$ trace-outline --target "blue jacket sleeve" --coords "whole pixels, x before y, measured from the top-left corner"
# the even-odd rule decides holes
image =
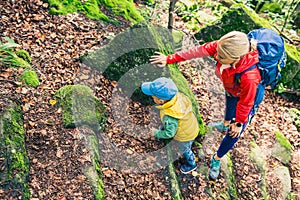
[[[166,139],[173,138],[177,131],[178,127],[178,119],[165,115],[163,119],[164,128],[161,130],[155,130],[154,132],[154,136],[157,138]]]

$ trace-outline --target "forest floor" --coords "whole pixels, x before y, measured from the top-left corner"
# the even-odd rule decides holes
[[[29,186],[32,200],[94,199],[92,188],[82,170],[88,159],[85,157],[88,151],[82,140],[78,139],[78,129],[68,129],[63,126],[61,109],[57,106],[49,103],[54,97],[55,91],[64,86],[77,83],[79,79],[92,87],[93,92],[108,109],[109,115],[106,132],[109,136],[112,142],[127,151],[146,152],[159,149],[162,145],[159,140],[149,139],[144,141],[134,138],[121,128],[113,118],[110,109],[112,105],[111,96],[116,84],[106,79],[100,74],[90,69],[81,67],[78,57],[104,46],[112,36],[120,33],[129,27],[129,23],[121,19],[121,24],[116,26],[91,20],[80,14],[71,14],[64,16],[56,16],[48,14],[48,4],[40,0],[21,0],[17,1],[0,1],[0,37],[7,36],[15,40],[25,50],[29,52],[32,58],[32,65],[37,72],[41,82],[40,86],[33,88],[25,86],[17,87],[9,83],[1,84],[0,88],[2,99],[10,99],[21,103],[23,109],[24,125],[26,136],[26,148],[30,162]],[[267,178],[269,199],[281,199],[282,184],[279,179],[274,178],[273,169],[284,164],[267,154],[275,142],[274,130],[278,130],[287,137],[293,147],[292,160],[286,165],[290,170],[292,181],[292,192],[299,195],[300,187],[300,139],[299,134],[292,122],[292,118],[285,108],[295,108],[300,109],[299,99],[290,99],[267,90],[266,96],[258,112],[251,125],[231,152],[237,192],[240,199],[262,199],[262,192],[259,186],[261,175],[249,156],[250,150],[250,141],[254,141],[266,152],[267,164]],[[106,199],[172,199],[166,167],[150,173],[134,173],[126,171],[119,171],[101,163]],[[224,108],[224,92],[220,83],[214,76],[213,67],[209,60],[196,60],[179,65],[180,69],[189,82],[192,90],[198,100],[200,112],[203,116],[205,123],[222,120]],[[222,173],[216,182],[206,182],[203,175],[181,175],[178,169],[180,162],[176,161],[175,166],[184,199],[212,199],[212,196],[221,198],[222,193],[227,186]],[[214,131],[209,136],[198,138],[198,142],[203,144],[206,156],[200,161],[209,165],[210,157],[217,148],[222,136],[219,132]],[[137,123],[147,124],[152,118],[151,107],[142,105],[138,102],[131,101],[129,107],[130,112]],[[23,68],[0,68],[0,78],[18,81],[18,77],[22,72]],[[0,191],[0,199],[15,199],[10,191]],[[187,35],[184,39],[183,48],[193,45],[194,41]],[[176,18],[175,27],[182,30],[185,24]],[[204,188],[209,184],[212,189],[212,194],[208,194]],[[5,101],[1,100],[1,107],[5,108]],[[158,22],[165,26],[165,19]],[[195,152],[198,147],[192,147]]]

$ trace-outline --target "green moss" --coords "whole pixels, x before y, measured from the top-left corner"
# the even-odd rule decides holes
[[[92,19],[98,19],[106,21],[111,21],[98,7],[102,5],[109,9],[116,15],[120,16],[124,16],[124,18],[129,20],[133,22],[142,21],[143,17],[139,14],[132,0],[117,0],[119,1],[111,0],[87,0],[83,4],[81,0],[48,0],[50,7],[49,12],[52,14],[65,15],[65,14],[77,12],[85,14]]]
[[[59,104],[62,108],[63,116],[63,120],[65,127],[72,128],[86,124],[90,126],[100,126],[100,128],[103,128],[106,122],[105,107],[96,97],[92,95],[91,90],[89,87],[81,85],[71,85],[60,88],[55,94]]]
[[[81,2],[81,0],[48,0],[50,7],[49,13],[52,14],[61,15],[65,15],[69,13],[72,13],[77,12],[86,14],[89,18],[94,19],[100,19],[105,21],[109,21],[108,17],[100,11],[99,6],[97,2],[97,0],[89,0],[84,3]]]
[[[38,77],[35,71],[31,70],[25,70],[22,75],[23,76],[21,76],[24,82],[28,85],[32,87],[38,87],[40,82],[39,81]]]
[[[25,136],[24,132],[23,123],[20,106],[14,105],[12,104],[11,108],[8,109],[4,114],[0,116],[0,125],[2,133],[0,137],[0,153],[1,157],[5,159],[5,163],[4,170],[0,171],[0,181],[5,184],[3,185],[4,189],[8,189],[15,190],[22,193],[23,199],[29,199],[30,193],[28,185],[29,165],[29,161],[26,153],[25,144]]]
[[[113,13],[119,16],[124,16],[124,18],[133,22],[138,22],[143,20],[143,17],[140,15],[135,6],[133,0],[98,0],[100,3],[100,5],[103,5],[111,9]]]
[[[282,9],[280,4],[276,2],[273,2],[269,3],[265,3],[261,9],[260,8],[260,12],[265,12],[280,13],[278,14],[282,13]]]
[[[276,136],[276,138],[280,145],[284,147],[288,150],[292,150],[292,146],[288,140],[282,133],[277,130],[276,132],[275,130]]]
[[[229,183],[228,194],[230,195],[230,199],[238,199],[237,190],[236,191],[235,181],[235,177],[233,171],[233,165],[230,153],[227,153],[228,159],[228,166],[227,166],[229,170],[230,177],[229,178]]]
[[[39,80],[37,75],[36,72],[30,69],[29,70],[25,70],[22,75],[23,76],[21,76],[23,80],[26,84],[30,86],[35,87],[39,86]]]
[[[31,63],[31,58],[28,52],[24,50],[17,50],[16,53],[16,55],[26,61],[26,62]]]
[[[287,87],[292,88],[300,88],[299,82],[300,78],[300,51],[294,46],[290,45],[286,43],[285,45],[285,49],[287,54],[287,62],[285,67],[282,71],[282,81]]]
[[[79,131],[79,137],[85,141],[85,145],[88,149],[91,160],[91,164],[88,164],[84,166],[84,173],[93,189],[94,197],[97,200],[101,200],[105,198],[104,183],[103,185],[102,176],[102,171],[100,165],[100,157],[98,147],[97,137],[94,131],[88,128],[89,127],[84,127],[82,128],[86,131]]]
[[[172,150],[169,144],[168,146],[168,157],[170,161],[168,166],[168,170],[170,181],[170,187],[172,198],[172,199],[177,200],[181,200],[182,198],[182,196],[180,188],[178,181],[177,174],[176,176],[175,168],[173,162],[174,162],[173,157]]]

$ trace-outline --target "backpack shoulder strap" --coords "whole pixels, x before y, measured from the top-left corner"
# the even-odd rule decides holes
[[[236,73],[235,78],[235,83],[241,84],[240,83],[240,79],[242,75],[248,71],[250,71],[256,68],[258,66],[256,64],[243,71],[239,73]]]

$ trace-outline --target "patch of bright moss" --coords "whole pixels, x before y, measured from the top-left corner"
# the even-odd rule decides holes
[[[280,145],[284,147],[288,150],[292,150],[292,146],[288,140],[282,133],[277,130],[276,132],[275,130],[276,136],[276,138]]]
[[[39,83],[39,79],[35,71],[31,70],[25,70],[21,76],[24,82],[30,86],[33,87],[38,87],[40,82]]]
[[[137,10],[134,4],[133,0],[98,0],[100,3],[100,5],[104,5],[106,7],[111,9],[114,14],[120,16],[124,16],[124,18],[133,22],[139,22],[144,20],[143,18]]]
[[[65,127],[72,128],[86,124],[90,126],[100,126],[100,128],[103,128],[106,122],[105,107],[95,96],[93,96],[90,88],[86,86],[80,85],[71,85],[60,88],[55,94],[59,104],[62,108],[63,116],[63,120]]]
[[[6,183],[2,186],[6,187],[2,189],[10,188],[11,190],[15,190],[22,194],[23,199],[30,199],[30,193],[28,185],[29,165],[29,161],[26,153],[25,144],[25,135],[23,125],[23,121],[20,106],[12,105],[4,114],[0,116],[1,131],[0,150],[1,157],[5,159],[5,166],[4,171],[0,171],[0,179],[2,183]]]
[[[233,165],[230,153],[227,153],[228,159],[228,166],[227,166],[229,170],[230,177],[229,178],[229,185],[228,194],[230,195],[230,199],[238,199],[238,198],[235,182],[235,177],[233,171]]]
[[[61,15],[65,15],[69,13],[79,12],[80,13],[86,14],[89,18],[94,19],[100,19],[105,21],[109,21],[108,17],[100,11],[97,1],[98,0],[89,0],[84,3],[81,2],[81,0],[48,0],[49,6],[50,8],[49,13],[52,14]]]
[[[65,14],[77,12],[85,14],[92,19],[98,19],[106,21],[111,21],[99,8],[99,6],[104,6],[112,11],[114,15],[122,16],[126,19],[133,22],[142,21],[143,17],[139,13],[135,7],[134,2],[131,0],[88,0],[84,2],[80,0],[48,0],[50,7],[49,13],[54,14],[65,15]]]

